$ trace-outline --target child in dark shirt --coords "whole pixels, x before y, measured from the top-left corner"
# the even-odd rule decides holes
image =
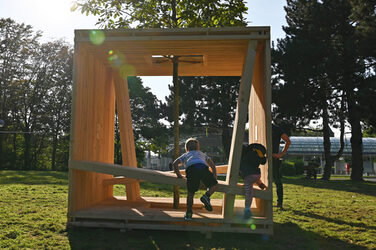
[[[244,214],[244,219],[249,219],[252,215],[251,211],[250,209],[253,197],[253,184],[256,183],[261,189],[265,189],[267,187],[260,181],[261,173],[259,167],[260,164],[266,164],[266,156],[265,158],[266,150],[262,144],[254,143],[247,146],[243,146],[242,154],[241,158],[240,167],[240,175],[244,180],[245,205]]]

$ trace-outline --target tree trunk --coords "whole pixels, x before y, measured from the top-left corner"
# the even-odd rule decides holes
[[[323,176],[322,177],[323,180],[328,180],[330,179],[333,162],[331,155],[330,129],[329,126],[329,116],[327,106],[326,97],[325,100],[321,100],[323,101],[323,138],[325,163]]]
[[[223,148],[226,158],[227,162],[228,161],[230,152],[231,142],[231,136],[228,127],[223,127],[222,130],[222,144]]]
[[[23,134],[24,138],[24,142],[23,157],[24,158],[23,167],[22,169],[29,170],[31,166],[30,157],[30,150],[31,138],[31,134],[29,133],[25,133]],[[25,131],[28,132],[28,130]]]
[[[173,76],[174,98],[174,109],[173,113],[174,119],[174,128],[173,126],[174,132],[174,160],[179,157],[180,153],[180,149],[179,140],[180,136],[179,131],[179,93],[178,72],[178,67],[179,61],[178,63],[179,58],[175,56],[174,56],[172,60],[173,64]],[[180,195],[179,186],[174,186],[173,189],[174,193],[173,202],[173,208],[177,209],[178,207],[179,209],[179,201]]]
[[[352,158],[352,163],[351,180],[356,181],[363,181],[363,168],[362,135],[359,110],[357,109],[355,99],[350,89],[347,95],[348,110],[349,118],[349,122],[351,126],[351,137],[350,142],[351,140]]]
[[[52,149],[51,164],[51,168],[54,172],[56,169],[56,158],[57,146],[58,142],[57,144],[58,139],[57,132],[54,132],[52,145]]]

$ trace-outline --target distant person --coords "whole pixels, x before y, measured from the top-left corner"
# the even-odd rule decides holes
[[[193,212],[192,210],[194,194],[198,190],[201,180],[207,188],[207,192],[199,199],[203,202],[207,211],[213,211],[210,201],[210,196],[215,192],[218,182],[217,180],[216,167],[213,161],[205,154],[199,150],[200,148],[199,141],[194,138],[190,138],[186,140],[185,146],[186,152],[176,159],[173,163],[173,167],[176,174],[178,178],[183,178],[178,167],[180,163],[186,168],[187,188],[188,192],[187,199],[187,210],[184,219],[188,221],[192,220],[192,216]],[[210,173],[208,166],[213,170]]]
[[[266,150],[264,146],[260,144],[256,143],[251,144],[246,146],[243,146],[240,164],[240,168],[239,175],[243,178],[244,182],[245,205],[244,214],[244,219],[249,219],[252,215],[251,210],[251,206],[253,198],[253,184],[258,184],[259,186],[262,184],[264,188],[260,187],[262,190],[267,187],[262,183],[260,179],[261,177],[260,164],[264,165],[266,162]]]
[[[280,170],[281,166],[281,159],[285,154],[290,146],[291,142],[288,136],[279,126],[272,124],[272,147],[273,169],[273,180],[276,186],[277,198],[277,206],[278,208],[283,209],[283,189],[282,178]],[[284,149],[280,152],[279,153],[280,142],[281,138],[285,142]]]

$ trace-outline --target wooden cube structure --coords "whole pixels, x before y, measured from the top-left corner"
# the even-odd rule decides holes
[[[69,171],[68,224],[75,226],[104,227],[127,229],[184,230],[186,231],[260,233],[273,234],[272,197],[271,134],[270,27],[229,27],[227,28],[211,28],[124,30],[75,30],[74,76]],[[140,197],[140,181],[168,184],[177,185],[186,188],[186,180],[177,178],[174,173],[137,168],[130,104],[127,82],[127,76],[161,76],[172,75],[172,63],[160,63],[164,56],[179,56],[187,61],[179,64],[179,76],[241,76],[240,86],[228,165],[218,167],[218,173],[227,173],[225,181],[219,181],[218,192],[223,192],[223,199],[212,199],[214,211],[208,213],[198,199],[194,201],[194,210],[193,221],[185,222],[183,218],[187,202],[182,198],[178,209],[173,209],[172,198]],[[255,198],[252,206],[253,218],[247,222],[243,218],[244,200],[235,199],[237,194],[240,198],[244,193],[242,185],[238,184],[239,178],[238,173],[245,128],[248,114],[249,121],[249,143],[257,142],[267,146],[268,164],[261,166],[262,180],[267,186],[268,190],[261,190],[255,186]],[[114,165],[114,128],[115,104],[118,112],[123,165]],[[113,187],[116,183],[126,185],[126,197],[113,197]]]

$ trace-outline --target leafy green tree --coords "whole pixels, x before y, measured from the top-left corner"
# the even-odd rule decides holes
[[[179,83],[181,90],[180,94],[182,122],[182,131],[187,134],[207,132],[220,132],[222,136],[223,151],[228,159],[231,141],[231,130],[235,116],[236,103],[240,81],[240,77],[179,77]],[[172,95],[167,97],[167,106],[172,107],[173,98]],[[171,116],[167,119],[172,120]],[[188,96],[191,98],[184,98]]]
[[[27,104],[18,100],[18,96],[25,94],[26,85],[34,79],[29,78],[32,70],[32,64],[31,60],[35,53],[35,49],[38,45],[39,33],[34,33],[31,26],[17,23],[10,19],[0,19],[0,35],[1,39],[0,52],[0,93],[1,97],[0,110],[0,114],[6,125],[5,130],[9,129],[16,130],[23,129],[26,125],[21,123],[22,117],[19,110]],[[24,134],[24,146],[29,146],[24,149],[24,165],[28,165],[30,161],[30,146],[31,131],[23,130]],[[0,135],[0,154],[8,153],[3,151],[3,141],[7,142],[10,138],[5,134]],[[13,158],[17,156],[15,147],[18,141],[15,134],[13,134]],[[15,158],[10,161],[16,163]],[[24,118],[28,116],[28,114],[24,114]],[[2,157],[3,160],[8,157]]]
[[[10,19],[0,19],[1,52],[0,57],[0,85],[1,103],[0,109],[1,117],[7,122],[3,132],[0,136],[0,154],[2,161],[1,166],[6,168],[25,169],[58,169],[56,163],[60,164],[60,169],[66,169],[68,159],[69,129],[71,98],[72,72],[72,64],[73,52],[71,47],[62,41],[57,41],[44,44],[40,44],[38,40],[40,36],[39,32],[34,33],[31,26],[17,23]]]
[[[152,151],[158,153],[165,151],[168,143],[168,131],[165,125],[162,124],[160,120],[164,117],[161,108],[161,103],[148,87],[143,87],[142,80],[138,77],[128,77],[128,83],[133,125],[135,133],[136,143],[138,147],[148,151]]]
[[[324,142],[325,164],[323,179],[329,180],[332,164],[341,154],[343,150],[344,114],[344,91],[337,89],[340,84],[338,62],[339,58],[335,49],[337,36],[334,32],[336,23],[335,17],[331,19],[333,10],[331,6],[324,1],[295,1],[289,0],[285,8],[288,27],[283,27],[287,35],[285,39],[279,40],[277,47],[273,52],[274,93],[273,100],[276,105],[274,119],[278,124],[281,117],[289,120],[299,128],[306,126],[313,120],[322,118],[322,127]],[[334,125],[340,123],[341,130],[342,146],[335,157],[330,154],[330,125]]]

